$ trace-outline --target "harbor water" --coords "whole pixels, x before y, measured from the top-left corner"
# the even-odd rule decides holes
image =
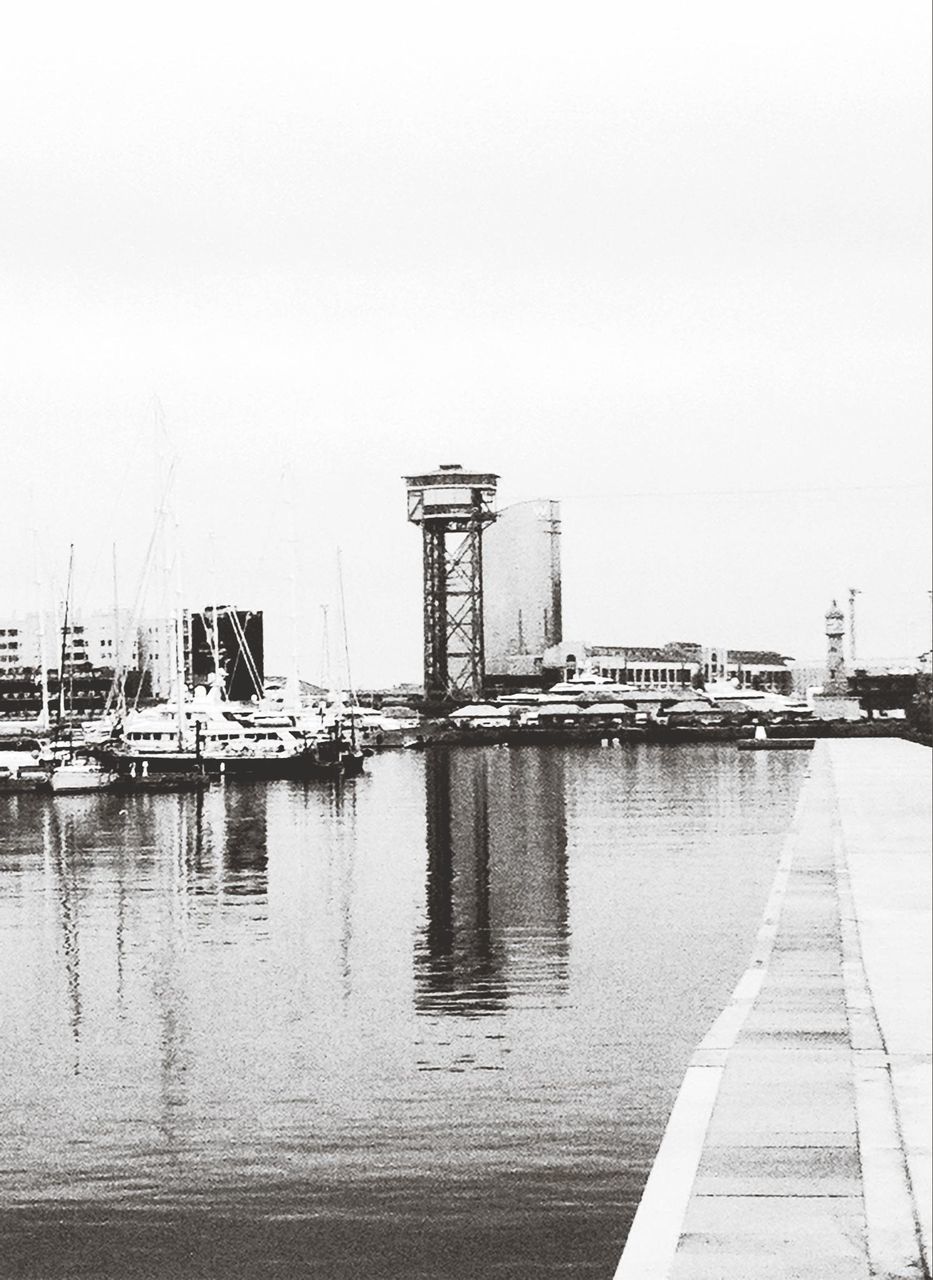
[[[309,1276],[329,1280],[471,1280],[475,1277],[611,1277],[690,1054],[744,970],[808,760],[798,753],[741,754],[728,744],[690,747],[461,747],[384,753],[349,783],[222,783],[202,794],[0,796],[0,1270],[7,1277],[174,1280]]]

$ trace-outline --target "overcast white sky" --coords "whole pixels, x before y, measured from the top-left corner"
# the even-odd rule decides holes
[[[156,395],[179,462],[175,507],[183,539],[185,599],[265,607],[271,667],[287,664],[291,564],[286,496],[296,494],[302,673],[320,673],[320,604],[336,604],[336,545],[341,545],[356,679],[360,684],[421,677],[420,536],[405,520],[402,475],[451,461],[500,473],[503,503],[538,496],[563,498],[565,633],[611,643],[691,639],[819,656],[826,605],[858,585],[862,654],[914,654],[930,644],[930,161],[929,6],[926,1],[753,3],[414,5],[21,6],[5,19],[0,66],[0,412],[2,416],[0,613],[34,606],[28,528],[38,525],[46,578],[63,578],[69,541],[76,544],[77,604],[110,607],[110,542],[117,540],[123,598],[131,597],[153,521]]]

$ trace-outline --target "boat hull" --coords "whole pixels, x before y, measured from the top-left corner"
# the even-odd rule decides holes
[[[289,779],[295,780],[347,776],[359,773],[363,766],[362,754],[330,749],[327,743],[324,750],[303,752],[292,755],[257,757],[231,754],[222,758],[199,756],[192,752],[138,754],[109,751],[104,758],[107,765],[116,771],[121,785],[136,782],[149,789],[157,785],[157,780],[167,776],[196,778],[202,775],[209,779],[218,778],[264,780]]]

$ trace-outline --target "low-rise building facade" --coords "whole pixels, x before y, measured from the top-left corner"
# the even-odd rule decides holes
[[[602,645],[584,641],[575,641],[553,646],[543,654],[542,671],[547,683],[570,679],[579,672],[592,672],[612,681],[642,689],[674,690],[701,687],[716,680],[727,679],[742,688],[753,688],[785,694],[791,691],[793,677],[789,658],[775,651],[731,650],[724,646],[703,646],[694,642],[674,642],[659,646]]]

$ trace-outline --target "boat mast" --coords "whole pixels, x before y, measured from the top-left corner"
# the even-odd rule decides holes
[[[354,750],[356,749],[356,718],[352,711],[356,704],[356,698],[353,683],[351,669],[343,575],[342,570],[342,560],[340,548],[337,547],[337,562],[344,646],[347,674],[348,691],[350,699],[351,713],[350,719],[351,729],[351,743]]]
[[[67,640],[70,612],[74,551],[74,545],[70,543],[69,552],[69,559],[63,617],[59,671],[59,681],[56,738],[60,735],[65,712],[65,675],[67,648]]]
[[[297,550],[294,523],[294,516],[292,512],[291,558],[289,590],[290,604],[291,656],[291,671],[288,679],[289,689],[290,712],[297,716],[301,708],[301,691],[298,650],[298,637],[296,569]]]
[[[117,714],[121,718],[125,715],[126,707],[124,666],[123,657],[123,638],[121,634],[120,623],[118,587],[117,550],[115,541],[112,545],[112,561],[114,624],[115,669],[114,686]]]
[[[178,747],[183,750],[184,726],[184,651],[180,564],[181,546],[177,519],[173,507],[172,530],[174,537],[174,624],[171,617],[165,618],[164,631],[165,652],[161,658],[168,659],[163,668],[168,674],[174,665],[174,678]],[[161,527],[163,555],[163,593],[164,607],[168,610],[171,591],[172,566],[169,559],[169,498],[174,474],[176,458],[166,458],[166,451],[170,443],[161,402],[156,394],[154,398],[155,440],[159,476],[165,477],[156,524]]]
[[[324,691],[331,692],[331,675],[330,650],[328,624],[328,605],[325,603],[320,606],[322,614],[322,638],[321,661],[321,684]]]
[[[289,559],[289,592],[291,656],[291,668],[287,676],[284,701],[287,712],[296,717],[301,713],[301,690],[298,647],[298,614],[297,595],[298,547],[296,510],[294,484],[290,482],[287,474],[283,472],[283,479],[286,484],[286,501],[288,513],[290,550]]]
[[[50,721],[48,676],[45,637],[45,623],[40,582],[38,543],[38,532],[33,528],[34,572],[34,581],[36,597],[38,641],[40,672],[41,706],[38,728],[48,729]]]
[[[181,542],[176,518],[174,525],[175,540],[175,676],[177,725],[179,750],[183,749],[184,729],[185,658],[184,651],[184,631],[180,564]]]
[[[212,532],[210,538],[210,593],[212,602],[210,608],[211,619],[208,640],[210,646],[213,669],[213,685],[208,694],[216,694],[218,699],[223,700],[226,694],[221,676],[221,664],[219,638],[219,611],[217,581],[216,542]],[[205,631],[207,626],[205,619]]]

